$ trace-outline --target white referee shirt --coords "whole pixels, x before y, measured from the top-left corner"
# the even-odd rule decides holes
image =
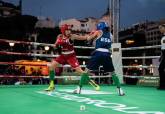
[[[161,50],[165,50],[165,36],[163,36],[161,40]]]

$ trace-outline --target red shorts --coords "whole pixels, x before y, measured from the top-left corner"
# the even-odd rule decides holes
[[[76,57],[75,53],[72,54],[64,55],[63,54],[54,59],[55,61],[63,65],[69,63],[67,64],[71,65],[72,69],[73,68],[79,67],[79,63]]]

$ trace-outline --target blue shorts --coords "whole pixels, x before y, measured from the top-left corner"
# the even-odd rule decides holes
[[[91,58],[88,63],[87,68],[90,70],[94,71],[98,71],[99,70],[99,66],[103,66],[104,71],[107,72],[113,72],[114,71],[114,67],[112,62],[111,53],[106,52],[94,51],[91,56]]]

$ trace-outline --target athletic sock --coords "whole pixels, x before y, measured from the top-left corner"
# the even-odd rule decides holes
[[[50,70],[49,72],[49,76],[50,80],[54,80],[55,75],[55,71],[54,70]]]
[[[55,72],[54,70],[50,70],[49,73],[50,82],[50,86],[54,86],[54,82]]]
[[[117,87],[118,88],[120,88],[120,82],[118,76],[117,77],[116,73],[112,73],[112,79],[114,83]]]
[[[87,84],[88,83],[90,79],[88,73],[82,73],[81,78],[79,84],[79,85],[81,88],[83,84]]]

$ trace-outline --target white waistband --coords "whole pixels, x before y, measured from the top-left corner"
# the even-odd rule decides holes
[[[96,51],[107,52],[109,52],[109,50],[104,48],[99,48],[97,49],[96,50]]]
[[[74,50],[70,51],[62,52],[62,54],[67,54],[65,55],[70,54],[74,53]]]

